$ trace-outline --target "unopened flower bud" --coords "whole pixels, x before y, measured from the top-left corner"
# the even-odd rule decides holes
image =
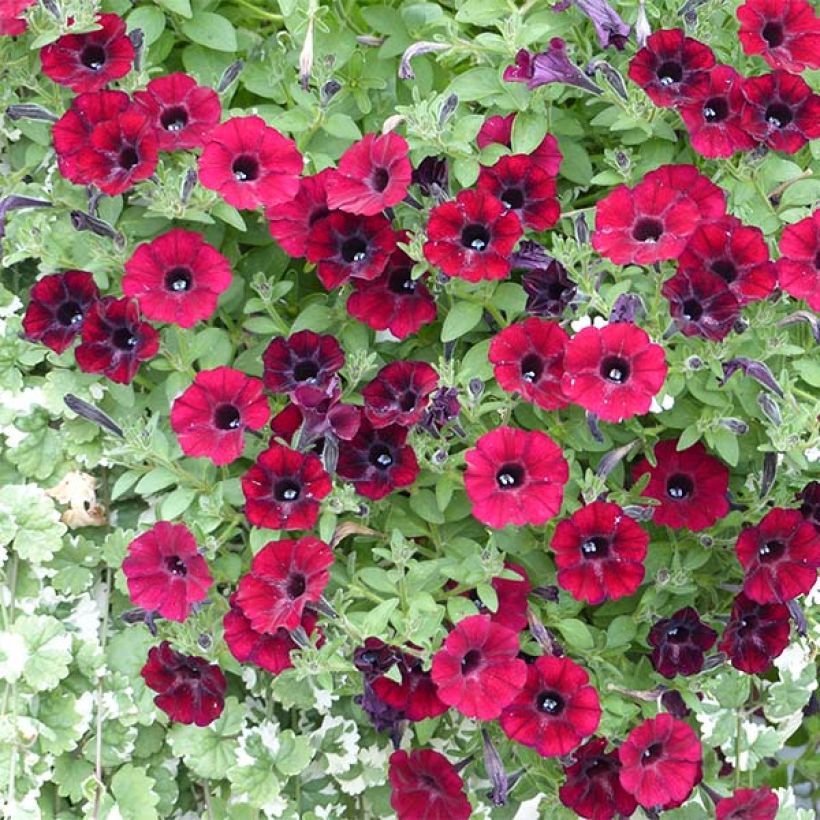
[[[760,493],[759,491],[760,498],[765,498],[768,494],[774,484],[777,470],[778,462],[777,454],[773,452],[765,452],[763,459],[763,466],[762,471]]]
[[[774,400],[769,393],[764,392],[760,392],[757,398],[757,402],[764,414],[775,426],[779,427],[782,423],[782,416],[778,405]]]
[[[331,100],[341,89],[341,84],[333,78],[323,84],[320,90],[320,104],[323,108],[327,107]]]
[[[237,60],[227,67],[223,73],[217,85],[216,90],[220,94],[225,92],[236,79],[244,68],[244,61],[240,60]]]
[[[483,754],[486,773],[493,787],[489,797],[494,806],[502,806],[507,804],[509,783],[501,758],[486,729],[482,728],[481,732],[483,741]]]
[[[468,383],[468,389],[472,397],[477,400],[481,397],[484,391],[484,384],[482,380],[474,376]]]
[[[622,509],[626,516],[634,520],[644,522],[650,521],[653,517],[654,513],[654,509],[652,506],[636,505],[628,505]]]
[[[646,11],[645,0],[639,0],[637,17],[634,29],[635,29],[636,42],[639,48],[643,48],[648,38],[652,32]]]
[[[197,171],[191,167],[187,172],[183,180],[180,195],[182,204],[187,204],[189,201],[192,194],[198,178]]]
[[[439,449],[435,451],[432,457],[433,463],[437,465],[443,465],[447,461],[448,455],[447,451],[443,449]]]
[[[406,49],[401,58],[398,73],[398,78],[406,80],[415,79],[416,75],[411,66],[411,62],[414,57],[427,53],[444,51],[450,48],[448,44],[429,41],[420,41],[415,43]]]
[[[6,114],[11,120],[16,121],[23,119],[48,122],[52,123],[57,122],[58,117],[40,105],[32,103],[24,103],[11,105],[6,108]]]
[[[729,417],[720,419],[719,424],[732,433],[739,436],[747,434],[749,430],[749,427],[747,423],[739,419]]]
[[[77,210],[70,212],[71,223],[75,230],[80,231],[89,231],[96,235],[112,239],[117,246],[125,246],[125,239],[123,235],[115,229],[107,222],[91,215]]]
[[[748,330],[749,326],[749,322],[742,318],[738,318],[733,325],[733,331],[738,334],[743,334]]]
[[[451,93],[446,99],[440,109],[438,123],[440,129],[443,129],[445,125],[457,108],[459,103],[459,99],[457,95]]]
[[[143,30],[139,28],[135,28],[128,32],[128,37],[131,42],[134,49],[134,61],[133,63],[135,70],[141,70],[142,62],[144,47],[144,39],[145,41]]]
[[[197,642],[200,648],[204,650],[208,650],[212,645],[212,640],[210,636],[204,633],[203,633],[198,636]]]
[[[588,243],[589,239],[589,230],[585,214],[581,213],[576,217],[573,223],[574,236],[578,245],[584,245]]]
[[[686,361],[686,365],[687,369],[695,371],[700,369],[703,365],[702,361],[699,357],[695,356],[690,356]]]

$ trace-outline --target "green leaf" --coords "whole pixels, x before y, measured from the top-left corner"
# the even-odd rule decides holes
[[[279,737],[280,746],[275,758],[275,766],[280,773],[287,777],[292,777],[302,772],[309,764],[313,756],[313,752],[307,738],[302,735],[296,735],[292,730],[284,730]]]
[[[563,158],[559,172],[564,178],[581,185],[588,185],[592,179],[593,173],[592,163],[587,152],[579,142],[562,138],[559,142],[560,148]]]
[[[585,623],[578,619],[571,618],[562,620],[557,626],[566,641],[573,649],[582,650],[589,650],[593,648],[594,644],[593,638],[589,628]]]
[[[24,638],[28,654],[23,673],[24,680],[36,691],[52,690],[61,680],[67,676],[71,659],[71,637],[58,619],[47,615],[26,615],[18,617],[13,625],[12,630]]]
[[[340,113],[335,113],[325,119],[322,125],[322,129],[328,134],[337,138],[346,140],[355,141],[361,139],[361,131],[352,118],[348,115]]]
[[[424,521],[435,524],[443,524],[445,520],[444,516],[438,506],[434,493],[429,490],[423,489],[415,492],[411,495],[409,501],[410,507],[416,515]]]
[[[52,476],[62,460],[62,449],[57,431],[47,426],[43,426],[25,436],[15,448],[9,449],[6,453],[6,457],[24,476],[44,481]]]
[[[142,6],[134,10],[127,18],[128,30],[140,29],[143,33],[145,46],[149,46],[159,39],[166,27],[166,19],[164,14],[160,9],[150,6]]]
[[[504,0],[466,0],[460,7],[455,19],[460,22],[470,23],[479,26],[499,25],[508,18],[510,12],[508,3]]]
[[[155,781],[148,776],[145,769],[131,764],[126,764],[115,773],[111,781],[111,790],[117,801],[117,806],[122,817],[126,820],[155,820],[159,817],[155,809],[159,801],[159,797],[154,790]]]
[[[189,19],[192,15],[190,0],[157,0],[158,3],[169,11]]]
[[[454,340],[464,335],[474,328],[481,320],[483,313],[483,309],[481,305],[474,302],[458,301],[448,314],[443,324],[441,335],[441,341],[446,342]]]
[[[362,623],[363,634],[372,635],[380,635],[386,630],[389,619],[392,613],[397,609],[399,602],[398,598],[392,598],[377,605],[367,613]]]
[[[168,487],[177,483],[177,476],[165,467],[157,467],[148,472],[136,485],[135,490],[138,494],[145,496],[154,494]]]
[[[511,141],[513,154],[531,154],[542,142],[547,133],[546,121],[543,114],[532,112],[519,112],[514,119],[513,124]]]
[[[62,536],[66,531],[52,500],[36,485],[6,485],[0,494],[0,564],[5,559],[5,550],[1,548],[9,543],[19,557],[36,564],[49,561],[62,545]]]
[[[163,499],[161,506],[162,519],[171,520],[179,516],[186,511],[196,497],[197,491],[189,487],[179,487]]]
[[[622,647],[628,645],[636,635],[637,628],[632,615],[621,615],[613,619],[607,628],[607,638],[606,645],[608,649],[618,647]]]
[[[235,29],[229,20],[222,16],[212,12],[198,11],[191,19],[183,21],[180,26],[182,33],[192,41],[198,44],[217,51],[226,52],[234,52],[238,49]]]
[[[725,428],[719,427],[707,435],[712,445],[717,451],[718,455],[730,466],[737,466],[739,459],[739,445],[737,436]]]

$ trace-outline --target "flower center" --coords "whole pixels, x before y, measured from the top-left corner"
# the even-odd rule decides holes
[[[482,658],[482,655],[480,651],[476,649],[471,649],[463,657],[461,663],[461,668],[462,674],[467,675],[479,666]]]
[[[179,132],[187,125],[189,117],[187,110],[181,106],[173,106],[162,111],[160,118],[160,122],[162,126],[166,131],[175,132]]]
[[[400,268],[391,272],[388,282],[388,289],[395,294],[404,295],[415,292],[416,287],[416,281],[412,279],[411,270],[407,268]]]
[[[295,380],[300,382],[314,380],[319,372],[319,366],[315,361],[308,359],[297,362],[293,369],[293,376]]]
[[[666,640],[673,643],[685,643],[689,640],[690,634],[689,629],[679,626],[674,626],[666,631]]]
[[[685,301],[683,305],[683,318],[689,321],[693,321],[694,322],[701,318],[703,314],[703,307],[696,299],[690,298]]]
[[[765,115],[766,121],[774,128],[784,128],[792,122],[793,118],[793,114],[790,108],[786,105],[782,103],[773,103],[766,108]]]
[[[288,595],[292,599],[298,598],[304,594],[306,589],[306,579],[304,575],[300,573],[294,573],[289,576],[286,590]]]
[[[371,180],[373,189],[378,192],[382,192],[386,189],[389,182],[389,172],[384,167],[378,167],[373,170]]]
[[[721,277],[727,284],[731,284],[737,277],[737,271],[735,265],[731,260],[725,259],[720,259],[712,263],[711,268],[712,272]]]
[[[744,637],[754,632],[757,624],[756,619],[752,616],[747,616],[740,619],[738,632],[740,636]]]
[[[237,157],[234,161],[231,168],[235,180],[239,182],[254,181],[259,175],[259,164],[256,158],[252,156],[243,154]]]
[[[524,381],[531,383],[537,382],[543,372],[544,366],[543,360],[535,353],[529,353],[521,360],[521,376]]]
[[[214,425],[221,430],[235,430],[239,428],[241,424],[241,416],[239,411],[234,405],[225,403],[218,406],[214,412]]]
[[[661,756],[663,749],[663,745],[660,743],[654,743],[645,749],[642,753],[641,757],[644,764],[649,763]]]
[[[539,693],[536,699],[536,708],[541,712],[555,716],[559,715],[563,710],[565,705],[564,700],[559,694],[553,691],[544,691]]]
[[[298,499],[300,494],[300,485],[292,479],[282,479],[275,485],[274,492],[275,499],[280,502],[292,502]]]
[[[92,71],[98,71],[102,69],[106,62],[106,53],[105,48],[97,44],[88,44],[83,49],[80,56],[80,61],[84,66]]]
[[[341,255],[344,261],[348,263],[357,263],[362,261],[366,258],[367,244],[361,237],[354,237],[346,240],[342,243],[341,250]]]
[[[385,470],[391,467],[394,463],[394,458],[389,448],[383,444],[377,444],[370,449],[368,458],[370,463],[378,469]]]
[[[668,496],[673,499],[678,500],[686,499],[692,495],[694,488],[693,482],[688,476],[681,474],[674,474],[667,480],[666,491]]]
[[[120,327],[114,331],[111,338],[114,346],[121,350],[128,351],[133,350],[136,346],[138,342],[137,338],[128,327]]]
[[[171,556],[166,558],[165,559],[165,565],[169,572],[176,576],[187,576],[187,566],[178,556]]]
[[[482,252],[486,250],[490,241],[490,236],[489,232],[485,226],[480,224],[470,224],[463,229],[461,236],[461,242],[464,247],[478,252]]]
[[[78,325],[83,320],[83,312],[79,304],[72,301],[62,303],[58,309],[56,315],[59,322],[62,326],[70,327]]]
[[[503,490],[516,488],[523,483],[525,475],[524,469],[521,465],[513,463],[503,464],[496,474],[496,481],[499,488]]]
[[[516,210],[523,207],[525,199],[523,192],[519,189],[515,188],[505,190],[501,195],[500,199],[510,210]]]
[[[703,110],[703,116],[706,122],[710,123],[723,121],[727,117],[729,110],[726,99],[721,97],[715,97],[707,100],[704,105]]]
[[[638,220],[633,229],[632,235],[635,240],[639,242],[656,242],[661,236],[663,232],[663,225],[659,220],[650,218],[643,218]]]
[[[581,551],[584,557],[588,559],[598,559],[606,557],[609,551],[609,540],[602,536],[594,536],[585,540],[581,545]]]
[[[814,259],[814,267],[818,270],[820,270],[820,252],[818,252]]]
[[[763,38],[768,43],[769,47],[774,48],[780,46],[784,40],[784,33],[782,25],[778,22],[770,21],[764,27],[761,33]]]
[[[193,666],[186,666],[185,669],[187,671],[188,677],[192,678],[196,680],[201,679],[202,675],[201,671],[197,668]]]
[[[127,146],[120,151],[118,158],[118,163],[121,168],[125,170],[130,170],[139,163],[139,156],[136,150],[133,146]]]
[[[681,64],[673,61],[668,61],[661,64],[656,73],[661,85],[667,87],[672,85],[681,81],[683,77],[683,68]]]
[[[630,367],[627,361],[620,357],[614,356],[609,356],[604,359],[600,368],[600,373],[603,378],[611,383],[618,385],[623,385],[628,381],[630,373]]]
[[[403,412],[409,412],[415,408],[418,396],[414,391],[408,389],[401,397],[399,401],[399,406]]]
[[[760,546],[758,552],[759,557],[762,562],[771,562],[776,560],[782,556],[786,548],[785,542],[778,540],[770,540]]]
[[[168,271],[165,276],[164,283],[167,290],[174,292],[185,292],[191,289],[193,282],[193,277],[189,268],[181,267],[175,267]]]

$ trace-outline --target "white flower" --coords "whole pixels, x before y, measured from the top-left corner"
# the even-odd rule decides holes
[[[0,679],[10,682],[18,680],[23,671],[28,659],[28,652],[24,638],[20,634],[2,631],[0,635]]]

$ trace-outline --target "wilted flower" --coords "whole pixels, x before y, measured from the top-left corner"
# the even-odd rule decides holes
[[[523,48],[516,54],[515,66],[509,66],[504,70],[503,80],[510,82],[525,82],[530,90],[555,82],[574,86],[597,95],[603,93],[601,88],[594,83],[575,65],[570,61],[566,53],[565,42],[560,38],[552,38],[547,51],[534,54]]]

